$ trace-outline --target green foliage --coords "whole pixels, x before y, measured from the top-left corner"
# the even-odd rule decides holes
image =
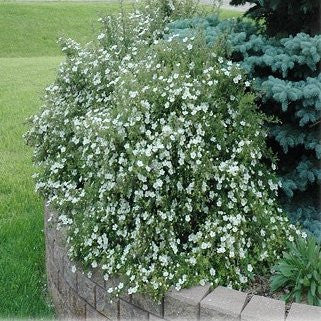
[[[264,159],[272,159],[265,142],[266,133],[262,123],[269,118],[258,112],[249,83],[239,66],[219,55],[221,48],[209,48],[203,37],[159,39],[160,33],[155,27],[159,15],[153,11],[150,15],[136,11],[127,17],[121,16],[103,19],[103,28],[91,46],[83,47],[70,39],[62,42],[66,60],[60,67],[56,81],[47,88],[44,107],[32,120],[32,125],[26,136],[27,140],[34,148],[34,158],[39,170],[36,176],[38,189],[59,212],[58,224],[67,226],[70,257],[81,262],[85,268],[101,267],[106,280],[115,275],[123,277],[119,284],[108,291],[114,294],[144,292],[158,299],[171,287],[179,288],[207,282],[243,288],[255,273],[264,274],[280,255],[286,239],[302,233],[292,225],[275,201],[279,182]],[[114,29],[115,36],[107,32]]]
[[[243,0],[231,0],[229,4],[236,5],[241,5],[247,3],[253,4],[252,6],[246,13],[246,15],[258,21],[264,18],[264,24],[267,34],[271,36],[280,35],[289,35],[304,32],[311,34],[319,33],[321,31],[320,18],[320,0],[249,0],[251,1]]]
[[[289,292],[283,296],[285,300],[298,302],[305,301],[312,305],[321,306],[321,248],[314,238],[311,237],[307,239],[298,238],[295,243],[290,243],[287,252],[283,254],[283,257],[274,268],[275,273],[271,278],[270,284],[272,291],[285,290]]]
[[[197,18],[176,21],[168,25],[170,35],[178,35],[181,39],[189,35],[194,35],[201,31],[205,36],[209,45],[222,38],[226,39],[228,50],[233,61],[238,62],[248,73],[249,78],[255,77],[254,87],[261,98],[258,102],[264,112],[279,118],[279,123],[270,125],[269,138],[269,144],[279,157],[278,172],[281,178],[283,192],[280,196],[280,200],[293,220],[299,219],[301,223],[319,238],[321,233],[320,224],[314,224],[321,216],[319,193],[321,178],[320,159],[321,155],[320,132],[321,110],[321,74],[319,74],[321,59],[321,34],[313,37],[303,33],[279,39],[265,37],[253,23],[239,20],[229,20],[221,21],[214,17],[210,17],[205,19]],[[302,204],[306,204],[306,209],[302,208]]]

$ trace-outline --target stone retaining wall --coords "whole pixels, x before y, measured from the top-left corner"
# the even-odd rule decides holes
[[[245,293],[220,286],[212,290],[209,286],[199,286],[179,291],[172,291],[167,294],[160,304],[153,302],[150,298],[137,294],[124,296],[111,302],[107,290],[116,280],[105,281],[100,270],[94,270],[90,279],[78,269],[74,274],[71,270],[72,265],[66,254],[65,239],[64,232],[56,230],[55,225],[48,222],[48,218],[54,214],[49,208],[45,207],[46,260],[48,288],[57,312],[57,316],[61,318],[80,319],[122,320],[194,320],[237,321],[321,321],[321,308],[296,303],[292,304],[289,313],[285,316],[285,303],[281,301],[255,295],[251,298]]]

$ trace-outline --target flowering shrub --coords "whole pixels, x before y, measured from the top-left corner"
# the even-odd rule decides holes
[[[71,40],[65,42],[63,49],[67,56],[54,83],[47,88],[44,108],[32,119],[32,126],[26,136],[27,140],[34,148],[34,157],[40,171],[36,174],[37,188],[60,212],[59,223],[68,227],[69,255],[87,268],[101,266],[106,280],[112,275],[122,275],[122,282],[108,291],[117,294],[125,290],[129,293],[144,292],[158,298],[173,286],[177,289],[199,283],[222,284],[242,289],[254,273],[264,273],[282,252],[285,242],[292,234],[301,234],[289,222],[275,202],[278,184],[270,169],[262,160],[271,158],[264,143],[266,134],[262,128],[263,116],[256,109],[253,96],[249,91],[250,82],[243,81],[244,75],[238,66],[217,55],[215,49],[209,48],[201,37],[194,38],[157,40],[158,31],[152,28],[152,18],[135,11],[128,19],[132,22],[125,37],[113,37],[103,32],[98,37],[100,42],[95,46],[83,48]],[[115,30],[121,30],[120,19],[105,19],[106,29],[113,23],[120,24]]]

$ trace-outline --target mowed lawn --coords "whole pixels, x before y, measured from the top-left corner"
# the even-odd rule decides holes
[[[8,317],[23,318],[48,318],[53,316],[53,310],[46,292],[44,257],[43,212],[43,201],[34,193],[34,184],[31,176],[33,171],[32,164],[32,150],[25,145],[22,136],[27,129],[26,119],[36,112],[41,106],[41,98],[43,94],[43,89],[54,79],[57,68],[63,58],[56,42],[58,35],[65,35],[70,36],[82,42],[89,41],[93,34],[93,26],[97,26],[97,19],[103,15],[119,9],[119,5],[115,3],[110,4],[104,3],[0,3],[0,319]]]
[[[0,318],[12,316],[27,317],[42,317],[51,315],[52,311],[48,304],[46,296],[44,266],[44,253],[43,220],[42,216],[43,210],[42,202],[34,192],[34,185],[32,180],[31,151],[23,142],[22,135],[26,129],[25,119],[40,107],[40,95],[43,87],[52,79],[61,57],[38,57],[36,58],[0,58],[0,194]]]
[[[25,2],[21,3],[11,2],[0,2],[0,57],[26,57],[49,56],[61,55],[60,49],[56,42],[59,36],[67,36],[83,43],[92,39],[92,36],[99,26],[98,18],[120,9],[120,5],[116,2],[105,3],[99,2],[94,2],[90,3],[86,2]]]
[[[94,31],[98,27],[97,18],[120,9],[118,3],[84,3],[53,2],[47,3],[18,3],[0,2],[0,318],[49,318],[55,317],[46,290],[45,263],[43,225],[43,201],[34,193],[34,184],[32,178],[32,150],[25,145],[22,137],[28,126],[25,120],[39,110],[44,89],[54,78],[58,65],[63,59],[56,41],[58,36],[67,35],[83,43],[91,39]],[[234,12],[224,11],[222,17],[228,17],[239,14]]]

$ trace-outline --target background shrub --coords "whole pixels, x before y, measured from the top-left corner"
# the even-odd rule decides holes
[[[302,33],[284,38],[269,38],[260,32],[256,26],[249,22],[238,21],[234,20],[220,21],[213,16],[206,19],[199,18],[183,20],[179,20],[169,24],[169,35],[178,34],[181,38],[197,33],[199,29],[203,30],[207,41],[210,45],[219,39],[226,39],[231,58],[235,62],[239,62],[248,73],[249,78],[256,77],[255,90],[262,97],[258,102],[262,111],[269,115],[277,116],[280,122],[269,126],[269,145],[278,155],[278,173],[281,178],[283,191],[280,195],[280,201],[293,221],[300,221],[304,227],[321,239],[320,182],[321,178],[320,159],[321,155],[320,132],[321,88],[321,77],[319,68],[321,59],[321,35],[312,36]]]
[[[278,185],[276,177],[262,160],[272,159],[264,140],[266,134],[262,126],[265,117],[255,109],[254,97],[249,91],[250,82],[246,81],[240,67],[216,54],[216,49],[207,47],[203,38],[193,38],[158,40],[153,18],[136,10],[125,19],[121,16],[103,20],[105,30],[125,30],[124,36],[114,37],[103,31],[98,36],[99,43],[83,48],[69,39],[62,44],[67,60],[61,65],[56,82],[47,88],[44,107],[32,120],[32,126],[26,136],[27,140],[34,148],[35,162],[38,166],[37,188],[60,213],[59,224],[69,227],[70,256],[79,261],[87,268],[101,266],[106,280],[110,275],[121,275],[123,281],[109,291],[116,294],[125,290],[129,293],[146,292],[158,298],[173,285],[176,289],[200,283],[222,284],[242,289],[254,273],[264,274],[279,256],[286,240],[294,234],[301,234],[289,222],[275,201]]]

